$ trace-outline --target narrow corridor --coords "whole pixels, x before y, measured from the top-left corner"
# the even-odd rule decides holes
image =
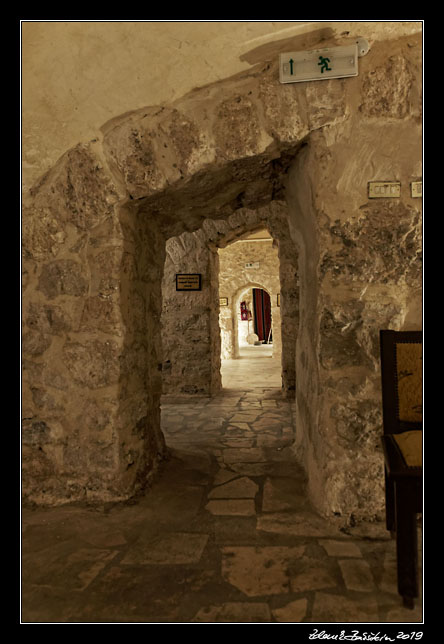
[[[127,503],[91,508],[77,505],[48,509],[23,509],[22,580],[22,618],[24,622],[147,622],[152,623],[247,622],[376,623],[421,621],[421,598],[412,612],[403,607],[396,588],[395,544],[382,524],[368,524],[345,528],[326,521],[315,513],[306,499],[304,475],[291,450],[293,431],[291,404],[280,396],[280,367],[271,357],[258,357],[249,346],[238,361],[222,361],[223,393],[217,397],[195,400],[168,399],[162,403],[162,425],[171,456],[157,480],[144,496]],[[259,353],[267,353],[269,347],[261,347]]]

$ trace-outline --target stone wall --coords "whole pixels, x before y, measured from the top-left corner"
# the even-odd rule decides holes
[[[118,208],[120,188],[109,173],[98,145],[92,144],[78,146],[63,157],[56,168],[45,176],[35,187],[23,214],[23,431],[23,490],[31,501],[52,503],[81,498],[105,500],[127,498],[154,467],[154,462],[164,449],[156,409],[160,392],[155,373],[147,374],[147,354],[156,350],[156,343],[151,343],[153,324],[146,311],[147,292],[157,292],[162,268],[163,238],[160,244],[158,234],[125,208]],[[151,261],[143,261],[139,250],[152,248]],[[150,298],[152,311],[159,305],[160,296]],[[142,454],[150,454],[149,458],[141,463]]]
[[[349,92],[342,86],[343,108],[336,113],[339,119],[349,111],[348,118],[336,126],[320,129],[313,133],[310,145],[302,151],[289,174],[287,194],[291,235],[299,241],[301,294],[296,366],[298,382],[297,394],[296,449],[301,449],[308,473],[311,497],[324,513],[348,514],[355,519],[384,516],[383,488],[384,480],[380,443],[382,425],[379,354],[379,329],[420,329],[422,325],[422,277],[421,200],[412,198],[409,183],[421,177],[420,88],[419,84],[420,54],[419,43],[404,41],[389,51],[381,47],[372,51],[372,65],[359,76],[357,92]],[[401,197],[397,199],[368,199],[368,180],[401,181]]]
[[[421,328],[421,201],[410,196],[409,182],[421,179],[421,38],[414,35],[394,41],[376,43],[360,61],[358,77],[283,85],[279,84],[276,56],[236,76],[195,90],[169,106],[143,108],[107,122],[95,140],[72,147],[33,187],[23,201],[23,443],[24,495],[35,502],[128,498],[147,483],[163,453],[159,408],[164,357],[161,341],[161,283],[167,239],[203,229],[216,248],[235,239],[241,221],[242,235],[261,209],[286,202],[286,224],[291,248],[297,248],[297,276],[283,250],[286,245],[269,220],[267,227],[279,244],[282,304],[287,300],[281,275],[293,276],[288,291],[301,292],[295,366],[297,430],[295,449],[306,467],[311,497],[321,512],[357,518],[381,516],[383,508],[383,463],[378,439],[381,429],[378,329]],[[367,183],[373,180],[398,180],[403,188],[399,199],[368,199]],[[346,36],[323,41],[324,47],[348,44]],[[218,314],[207,322],[213,341]]]
[[[207,239],[196,233],[184,233],[183,235],[169,239],[166,245],[167,251],[162,285],[163,305],[161,320],[163,353],[163,393],[183,395],[210,395],[219,391],[221,386],[220,365],[220,344],[217,314],[218,310],[218,254],[209,248]],[[197,273],[201,275],[201,291],[176,291],[176,274]]]

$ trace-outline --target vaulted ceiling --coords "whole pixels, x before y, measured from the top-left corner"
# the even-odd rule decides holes
[[[105,122],[123,113],[149,105],[157,105],[171,102],[194,88],[228,77],[276,55],[276,48],[288,43],[299,49],[316,49],[325,40],[363,36],[371,43],[379,39],[389,39],[422,31],[422,22],[378,21],[331,22],[317,21],[106,21],[22,21],[22,113],[23,181],[25,189],[54,163],[66,150],[81,141],[87,141],[94,137]]]

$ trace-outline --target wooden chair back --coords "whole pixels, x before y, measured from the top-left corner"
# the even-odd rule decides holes
[[[396,434],[413,430],[422,430],[422,377],[423,373],[422,364],[422,331],[403,331],[381,330],[380,335],[383,424],[383,434]]]

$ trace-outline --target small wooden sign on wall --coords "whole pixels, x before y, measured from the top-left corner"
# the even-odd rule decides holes
[[[220,296],[219,301],[220,306],[228,306],[228,298],[226,297],[221,297]]]
[[[201,291],[201,274],[176,274],[176,291]]]

